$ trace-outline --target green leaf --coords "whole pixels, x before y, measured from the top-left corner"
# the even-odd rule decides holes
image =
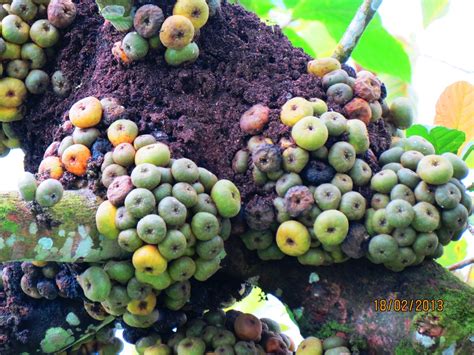
[[[411,66],[409,58],[401,42],[391,35],[383,26],[379,15],[376,14],[364,32],[352,55],[353,59],[366,69],[380,73],[390,74],[407,82],[411,82]],[[315,20],[324,23],[332,37],[337,41],[339,41],[349,25],[357,10],[362,1],[346,0],[303,0],[294,8],[293,15],[295,19]]]
[[[336,40],[340,39],[348,26],[362,1],[346,0],[303,0],[294,8],[293,15],[295,19],[315,20],[322,22],[327,26],[328,30]]]
[[[115,5],[110,5],[105,7],[101,10],[101,14],[106,20],[110,21],[115,28],[119,31],[123,32],[128,31],[132,27],[133,23],[133,18],[129,15],[125,17],[125,9],[123,6]]]
[[[301,48],[309,55],[313,57],[317,56],[313,48],[295,31],[291,28],[287,27],[283,29],[284,34],[286,35],[293,45],[294,47]]]
[[[422,0],[421,2],[423,18],[423,24],[425,28],[431,24],[435,20],[440,18],[446,14],[448,10],[449,6],[449,0]]]
[[[329,33],[326,27],[323,23],[316,21],[299,20],[292,22],[290,27],[295,31],[311,46],[313,50],[318,56],[322,57],[326,57],[331,56],[335,47],[337,43],[334,39]]]
[[[432,143],[434,147],[437,154],[441,154],[446,152],[457,153],[459,149],[465,141],[466,135],[464,132],[454,129],[447,128],[442,126],[437,126],[431,129],[427,128],[426,126],[420,125],[415,125],[406,130],[407,137],[415,135],[418,135],[423,137]]]
[[[293,8],[301,1],[297,0],[284,0],[283,2],[286,8],[291,9],[289,8]]]
[[[459,241],[450,243],[444,247],[444,251],[442,256],[435,261],[446,267],[454,264],[463,260],[466,256],[468,247],[467,242],[465,237],[462,237]]]
[[[375,15],[360,39],[352,54],[352,58],[365,68],[378,73],[385,73],[398,78],[406,82],[411,82],[411,65],[409,57],[404,48],[401,42],[391,35],[383,26],[379,15]]]
[[[474,169],[474,142],[471,142],[467,144],[463,150],[462,154],[462,158],[466,163],[470,169]]]
[[[432,143],[431,138],[429,134],[429,130],[426,126],[419,124],[415,124],[417,125],[413,125],[406,130],[406,136],[408,137],[416,135],[420,136],[426,139]]]
[[[249,11],[251,11],[262,17],[266,16],[269,12],[275,6],[272,1],[273,0],[257,0],[259,1],[251,0],[233,0],[229,3],[239,4]]]
[[[101,11],[107,6],[123,6],[125,10],[125,15],[129,16],[132,6],[132,4],[133,0],[96,0],[96,4],[98,5],[99,9],[99,11]]]
[[[449,152],[457,154],[458,150],[465,141],[467,135],[463,132],[455,129],[451,129],[441,126],[437,126],[430,130],[430,136],[432,136],[436,144],[435,145],[436,153],[441,154],[447,152]]]

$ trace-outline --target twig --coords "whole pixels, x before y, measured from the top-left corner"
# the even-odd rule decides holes
[[[337,45],[333,55],[337,59],[342,63],[346,62],[348,60],[362,35],[381,4],[383,0],[364,0],[362,4],[359,8],[343,36]]]
[[[460,269],[465,267],[474,263],[474,257],[473,257],[454,264],[446,268],[449,270],[452,271]]]

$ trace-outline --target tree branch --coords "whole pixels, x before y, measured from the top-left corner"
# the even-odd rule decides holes
[[[226,242],[227,256],[217,277],[223,280],[244,280],[257,278],[262,289],[276,295],[293,310],[304,335],[324,334],[333,329],[334,325],[341,325],[357,336],[366,340],[370,349],[376,351],[394,351],[402,340],[408,338],[414,332],[425,332],[430,312],[418,313],[413,309],[398,312],[394,310],[382,312],[375,309],[375,301],[395,299],[417,302],[416,300],[443,301],[446,314],[450,314],[449,319],[436,325],[436,331],[431,329],[435,342],[447,334],[459,344],[464,344],[467,338],[459,324],[474,321],[474,291],[453,276],[445,269],[433,262],[426,262],[421,266],[408,268],[400,273],[393,273],[383,267],[372,264],[366,260],[353,260],[328,267],[304,267],[291,258],[273,262],[263,262],[252,252],[246,249],[239,237],[235,235]],[[32,226],[38,216],[33,215],[26,204],[13,193],[0,196],[0,210],[5,216],[0,223],[0,232],[4,247],[0,253],[0,261],[23,258],[45,260],[73,261],[82,256],[84,260],[105,260],[120,255],[116,245],[100,238],[95,230],[95,213],[99,200],[89,191],[83,190],[76,192],[68,191],[59,205],[52,209],[51,218],[61,225],[49,229]],[[53,244],[46,252],[42,246],[41,238],[50,238]],[[89,255],[83,253],[78,245],[88,244]],[[56,307],[62,308],[66,300],[56,299]],[[71,238],[70,246],[65,249],[66,242],[67,238]],[[454,301],[462,297],[466,298],[460,302]],[[13,234],[16,242],[10,242]]]
[[[66,191],[62,200],[55,206],[42,213],[34,213],[32,204],[24,202],[16,192],[0,193],[0,262],[30,260],[66,262],[93,262],[121,257],[126,255],[119,247],[116,241],[106,239],[98,234],[95,224],[95,213],[100,201],[90,190],[81,190],[77,191]]]
[[[451,271],[452,271],[460,269],[465,267],[474,263],[474,257],[472,257],[454,264],[446,268]]]
[[[469,324],[474,323],[474,289],[462,282],[434,261],[426,261],[419,266],[409,267],[401,272],[391,272],[382,266],[373,264],[365,259],[349,261],[324,267],[307,267],[300,265],[293,257],[273,262],[263,262],[252,253],[248,252],[238,237],[232,237],[225,245],[228,252],[223,271],[231,277],[252,278],[258,280],[258,284],[263,290],[276,296],[292,310],[301,332],[305,336],[313,335],[326,337],[340,331],[365,342],[371,354],[395,353],[395,349],[405,347],[400,353],[411,353],[406,348],[416,347],[416,353],[435,353],[452,345],[460,353],[472,353],[471,348]],[[442,337],[449,340],[443,342]]]
[[[342,63],[346,62],[351,55],[359,40],[381,4],[383,0],[364,0],[362,4],[359,8],[349,26],[341,39],[335,49],[333,56]]]

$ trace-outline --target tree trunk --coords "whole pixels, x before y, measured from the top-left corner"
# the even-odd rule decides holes
[[[468,339],[471,335],[474,322],[474,290],[451,275],[448,271],[432,261],[428,261],[417,267],[411,267],[400,273],[395,273],[364,260],[353,260],[327,267],[305,267],[290,258],[275,262],[263,262],[253,253],[246,249],[237,236],[233,236],[226,244],[227,257],[220,273],[230,279],[245,280],[256,277],[258,285],[265,291],[274,294],[290,307],[303,334],[326,336],[338,330],[349,333],[366,343],[371,353],[392,353],[398,348],[406,352],[411,345],[409,339],[430,351],[456,343],[456,349],[466,349],[473,346]],[[57,226],[49,230],[40,227],[41,233],[30,233],[30,225],[36,221],[36,215],[26,211],[26,205],[13,194],[7,194],[9,203],[3,202],[1,211],[10,211],[6,214],[8,222],[14,217],[23,216],[15,235],[22,242],[23,248],[11,248],[1,254],[0,261],[23,259],[66,261],[78,260],[76,249],[71,249],[66,253],[38,253],[34,251],[39,244],[40,236],[48,236],[54,246],[62,240]],[[76,238],[82,238],[77,226],[81,225],[83,230],[95,231],[94,217],[99,201],[90,191],[83,190],[78,192],[67,192],[61,205],[53,209],[51,215],[56,223],[69,231],[74,231]],[[108,251],[98,234],[90,232],[87,237],[96,261],[117,257],[121,253]],[[55,304],[57,308],[67,310],[72,302],[58,299],[48,304]],[[75,223],[70,223],[72,216],[67,212],[74,205]],[[7,238],[3,232],[2,239],[7,247]],[[30,312],[43,312],[35,307]],[[51,326],[45,324],[45,330]],[[33,347],[39,344],[28,344]],[[0,228],[5,229],[5,223]]]

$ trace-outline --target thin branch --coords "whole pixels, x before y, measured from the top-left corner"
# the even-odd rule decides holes
[[[348,60],[362,35],[381,4],[383,0],[364,0],[362,4],[359,8],[343,36],[337,45],[333,55],[337,59],[342,63],[346,62]]]
[[[474,263],[474,257],[470,257],[472,258],[469,258],[460,262],[454,264],[446,268],[451,271],[461,269]]]

